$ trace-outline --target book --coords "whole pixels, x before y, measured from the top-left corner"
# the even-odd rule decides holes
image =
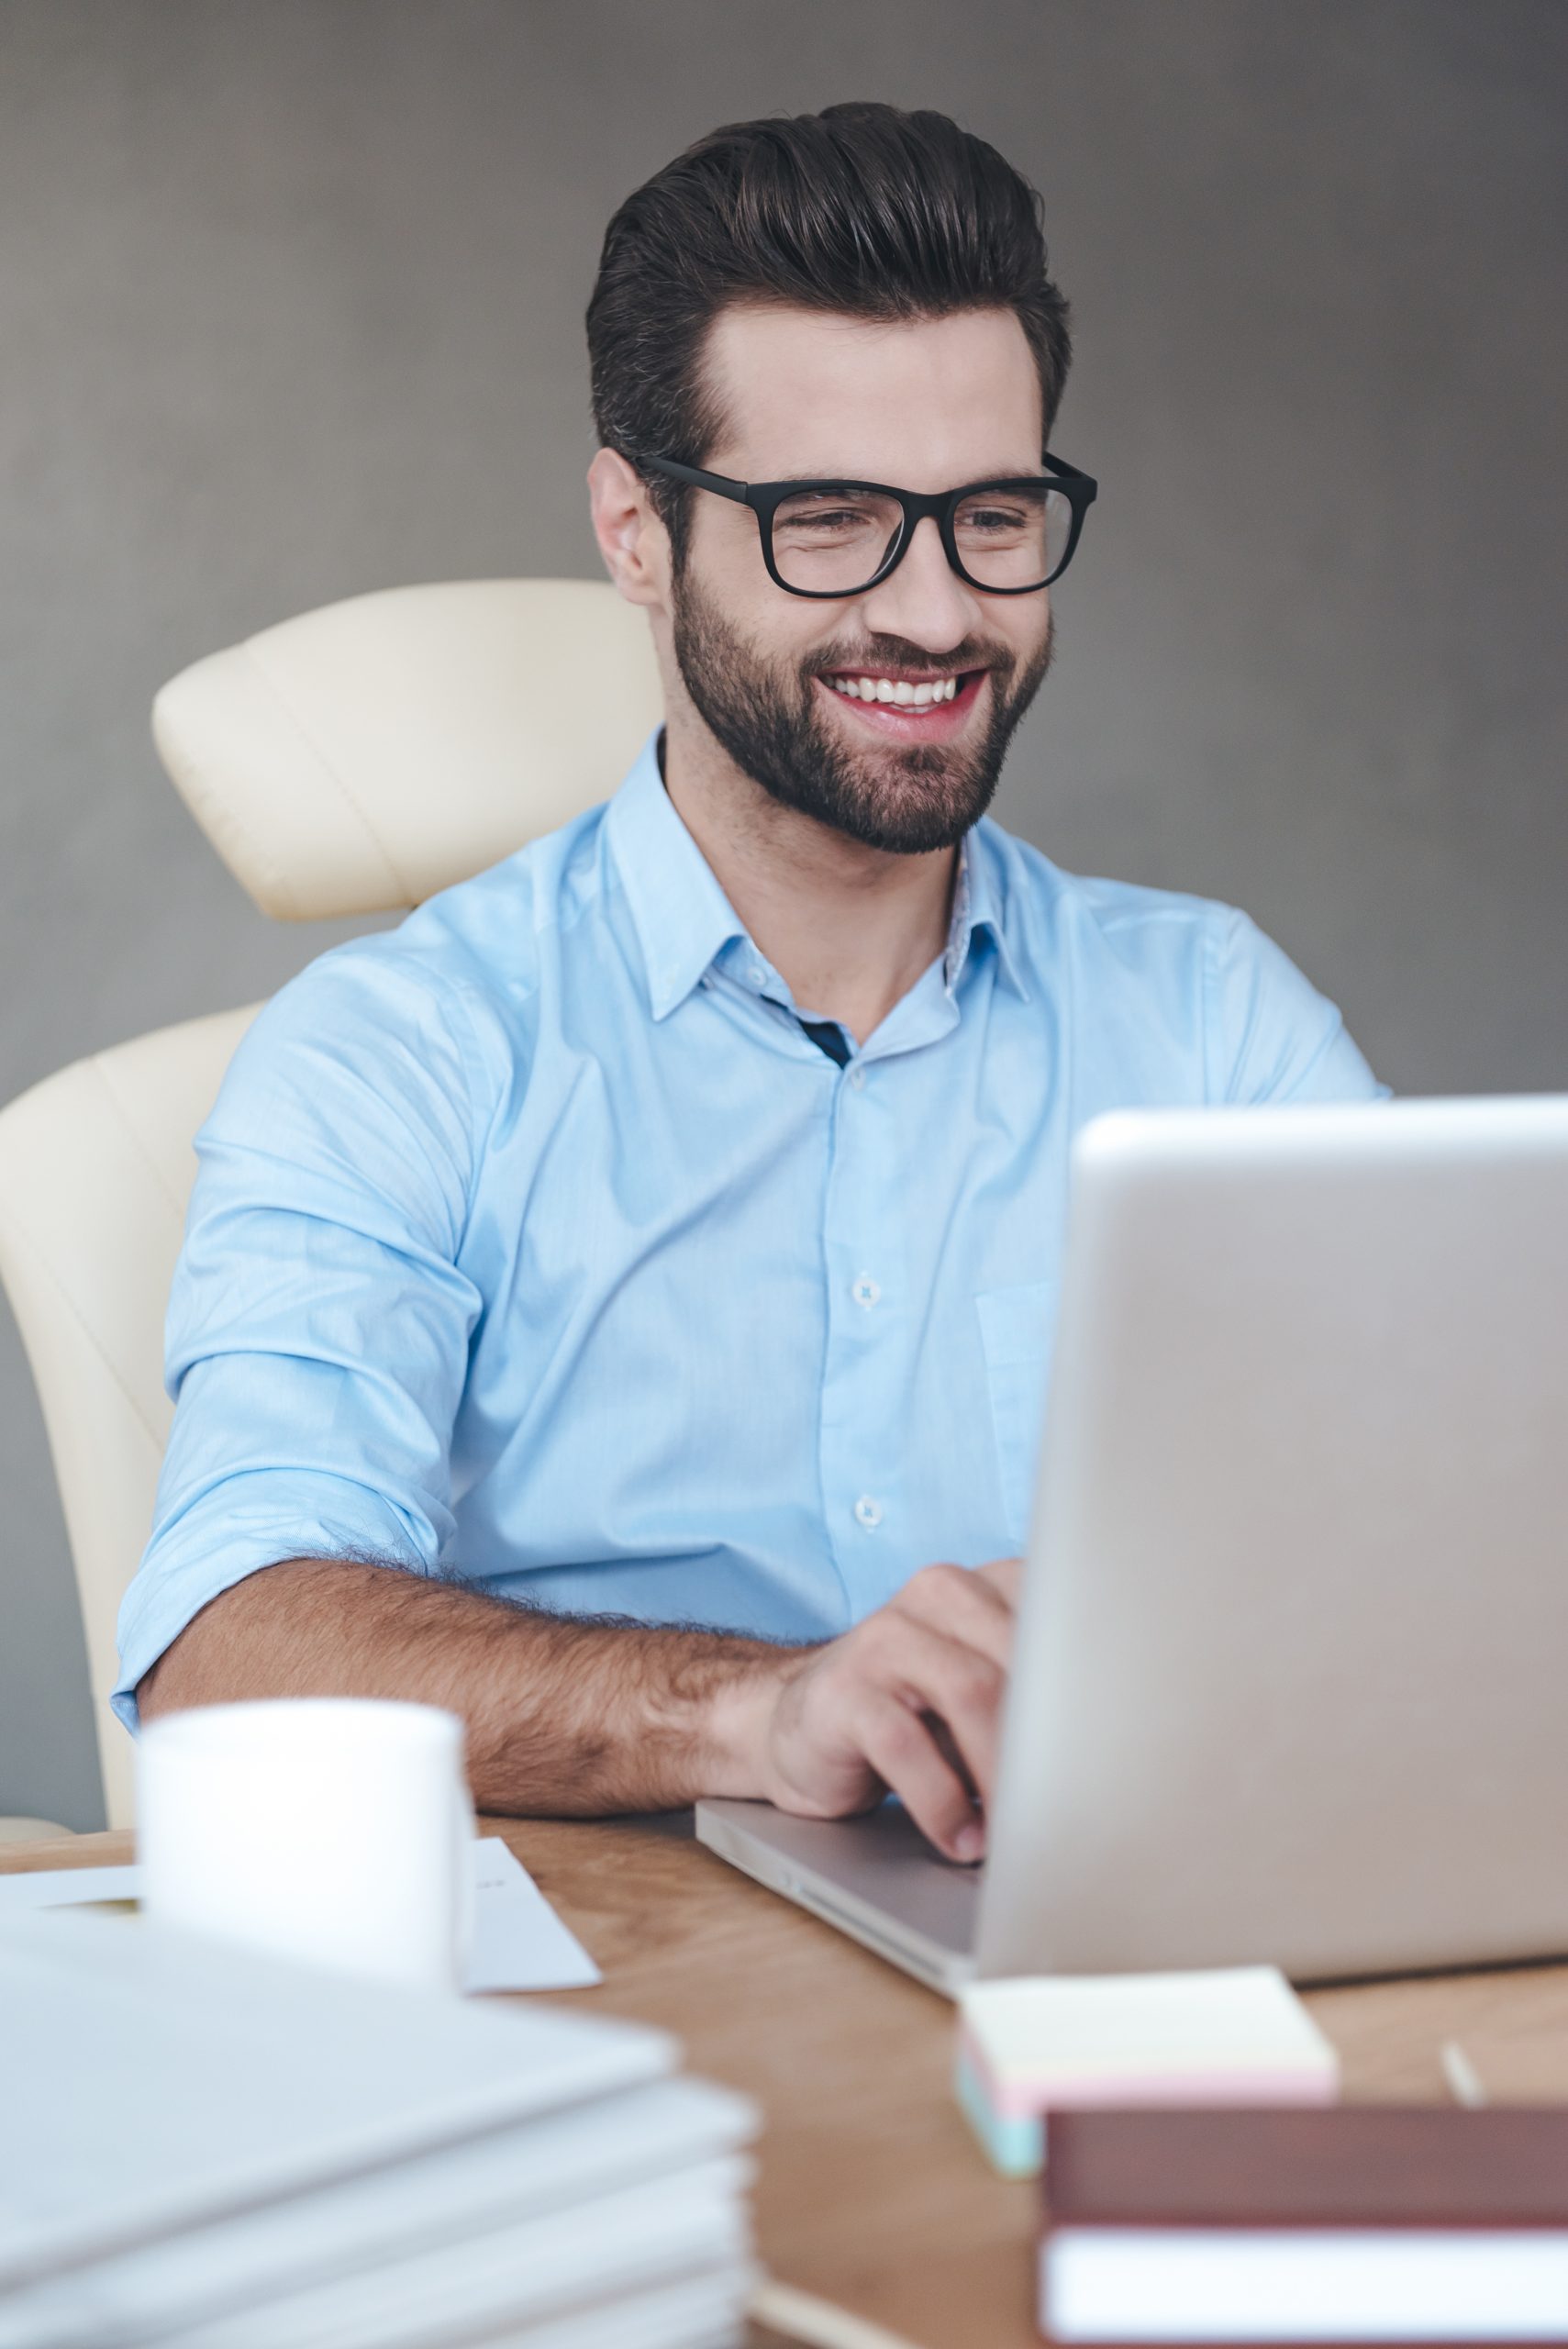
[[[431,2349],[500,2339],[518,2349],[720,2349],[739,2342],[754,2276],[748,2203],[757,2112],[742,2097],[678,2075],[675,2043],[647,2028],[527,2006],[476,2008],[448,1995],[352,1980],[118,1916],[61,1910],[8,1920],[0,1932],[0,2349]]]
[[[1052,2116],[1040,2271],[1040,2329],[1057,2343],[1485,2343],[1489,2349],[1568,2339],[1568,2109],[1366,2106],[1322,2110],[1084,2110]]]
[[[496,2009],[299,1967],[128,1918],[61,1910],[8,1919],[0,1936],[0,2011],[6,2022],[0,2160],[0,2288],[183,2226],[669,2074],[677,2061],[673,2043],[655,2031],[539,2008]]]
[[[0,2349],[86,2349],[98,2341],[161,2341],[242,2310],[265,2310],[270,2320],[287,2295],[291,2340],[302,2338],[301,2297],[315,2294],[328,2306],[345,2282],[395,2269],[400,2303],[411,2299],[410,2280],[436,2255],[462,2273],[468,2247],[535,2224],[545,2243],[579,2210],[637,2212],[642,2200],[658,2201],[672,2177],[681,2182],[684,2210],[708,2206],[715,2165],[742,2151],[754,2132],[753,2116],[743,2099],[698,2081],[675,2076],[479,2136],[172,2232],[7,2292],[0,2288]]]

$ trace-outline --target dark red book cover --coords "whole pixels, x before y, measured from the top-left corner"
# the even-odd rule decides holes
[[[1048,2120],[1046,2224],[1058,2227],[1568,2229],[1568,2107],[1392,2107],[1368,2104],[1319,2109],[1231,2109],[1063,2111]]]

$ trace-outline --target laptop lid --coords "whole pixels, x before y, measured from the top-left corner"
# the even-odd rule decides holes
[[[980,1972],[1111,1970],[1273,1961],[1307,1978],[1522,1957],[1568,1951],[1568,1102],[1554,1097],[1116,1114],[1079,1136],[1052,1379],[980,1922]]]

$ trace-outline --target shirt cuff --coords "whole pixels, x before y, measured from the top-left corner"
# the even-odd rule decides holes
[[[201,1609],[225,1590],[267,1566],[295,1559],[375,1561],[426,1575],[436,1570],[432,1528],[417,1529],[395,1504],[369,1486],[319,1472],[264,1470],[224,1478],[158,1528],[121,1605],[117,1631],[121,1676],[109,1699],[115,1714],[134,1735],[139,1725],[135,1691],[140,1680]]]

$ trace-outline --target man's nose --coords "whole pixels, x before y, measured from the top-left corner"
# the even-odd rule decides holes
[[[950,651],[979,629],[984,612],[975,593],[951,568],[936,519],[929,515],[918,522],[895,570],[862,599],[865,625],[872,634],[901,637],[938,656]]]

